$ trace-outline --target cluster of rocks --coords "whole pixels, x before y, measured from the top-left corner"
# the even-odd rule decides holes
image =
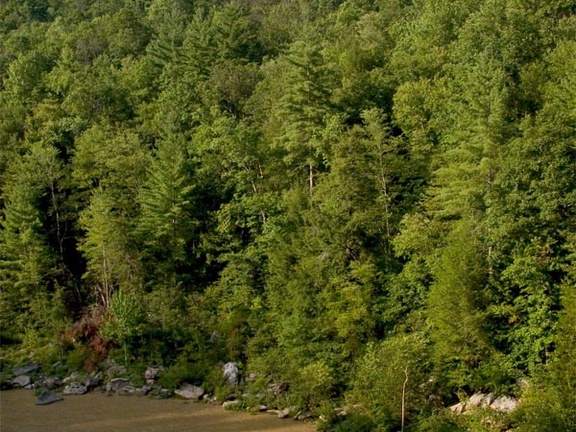
[[[4,380],[2,386],[4,388],[15,388],[34,389],[34,382],[38,375],[40,371],[40,365],[37,363],[30,363],[24,366],[14,367],[12,370],[12,375],[14,378],[10,380]]]
[[[293,406],[279,410],[274,410],[266,409],[260,411],[275,415],[281,419],[293,418],[294,420],[301,421],[310,419],[314,416],[309,412],[305,412]]]
[[[174,394],[184,399],[198,401],[203,400],[211,403],[215,403],[216,399],[213,395],[209,394],[201,387],[185,382],[178,389],[174,390]],[[231,388],[237,387],[240,383],[240,373],[237,363],[231,362],[222,365],[222,373],[227,385]],[[231,393],[226,399],[223,404],[225,408],[231,406],[225,404],[232,402],[237,403],[235,394]]]
[[[61,382],[65,385],[62,394],[67,396],[84,394],[101,386],[103,381],[102,371],[94,374],[83,374],[76,372],[72,373]]]
[[[156,385],[156,381],[163,368],[159,367],[152,367],[147,369],[144,374],[146,384],[142,386],[137,386],[129,379],[125,377],[128,371],[125,367],[108,362],[103,365],[103,370],[97,370],[90,374],[74,372],[62,379],[54,376],[46,376],[41,373],[41,366],[37,363],[30,363],[26,365],[13,368],[11,373],[3,373],[4,377],[1,384],[1,389],[17,388],[35,390],[42,390],[36,402],[37,405],[45,405],[63,400],[63,396],[76,396],[85,394],[98,388],[108,395],[144,396],[153,391],[155,396],[163,398],[173,396],[173,392]],[[62,393],[54,393],[59,389]],[[52,367],[56,369],[57,364]]]
[[[271,409],[266,405],[262,404],[255,408],[257,412],[270,414],[276,416],[280,419],[292,418],[300,421],[309,419],[313,417],[311,413],[302,411],[298,407],[294,406],[286,408],[280,409]],[[222,403],[222,407],[227,410],[235,410],[241,408],[241,401],[237,399],[232,400],[227,400]]]
[[[238,399],[234,393],[227,396],[226,400],[222,404],[223,409],[232,410],[247,409],[252,412],[259,412],[277,416],[280,420],[290,418],[300,421],[311,419],[315,417],[310,412],[302,410],[295,406],[280,408],[270,408],[266,405],[262,403],[254,405],[255,400],[261,402],[270,399],[274,399],[288,391],[288,384],[284,383],[270,383],[266,389],[254,395],[246,393],[242,394]],[[236,370],[228,364],[223,367],[224,378],[227,378],[227,384],[231,385],[230,376],[226,372],[232,370],[236,372],[231,376],[238,377],[238,371],[235,363]],[[253,383],[259,377],[254,374],[250,374],[246,380]],[[244,405],[246,400],[251,400],[248,406]]]
[[[76,396],[85,394],[98,388],[107,395],[138,396],[152,395],[158,398],[167,398],[175,395],[188,400],[215,402],[217,398],[206,393],[204,389],[189,383],[183,383],[178,389],[174,390],[163,388],[158,384],[158,378],[165,369],[161,367],[148,367],[144,373],[144,385],[138,386],[127,377],[127,368],[109,361],[101,364],[101,369],[97,370],[90,374],[74,372],[62,379],[58,377],[41,375],[41,366],[37,363],[30,363],[26,365],[13,368],[11,373],[3,373],[4,379],[0,380],[1,389],[22,388],[20,389],[42,390],[36,403],[41,406],[63,400],[63,396]],[[234,388],[240,384],[240,373],[238,364],[231,362],[223,365],[222,374],[228,386]],[[235,394],[230,394],[228,402],[236,398]],[[52,369],[56,369],[58,365],[53,365]],[[58,389],[62,393],[54,393]],[[60,365],[64,369],[66,365]]]
[[[467,401],[463,401],[450,407],[450,411],[455,414],[463,414],[473,409],[482,408],[488,408],[497,412],[506,413],[514,411],[519,404],[519,400],[510,396],[503,396],[495,397],[495,395],[491,393],[487,394],[481,393],[474,393]]]
[[[202,388],[191,383],[184,383],[174,390],[163,388],[158,384],[158,379],[165,369],[161,367],[148,367],[144,373],[144,385],[139,386],[129,379],[126,367],[107,360],[99,368],[91,373],[72,372],[64,378],[43,375],[39,363],[33,363],[13,368],[11,374],[2,374],[10,379],[1,380],[2,389],[13,388],[21,388],[41,391],[36,401],[36,405],[46,405],[61,401],[66,397],[80,396],[97,389],[108,395],[135,396],[152,396],[158,398],[167,398],[175,396],[188,400],[212,403],[221,403],[224,409],[240,409],[243,404],[242,399],[247,399],[251,395],[245,394],[239,396],[234,392],[241,383],[241,374],[237,363],[231,362],[222,365],[222,375],[227,386],[233,391],[226,396],[224,401],[218,401],[214,395],[208,393]],[[291,407],[280,409],[269,409],[267,405],[262,404],[255,407],[256,411],[275,415],[280,419],[291,418],[298,420],[304,420],[313,417],[309,412],[304,412],[295,407]],[[269,396],[274,397],[280,395],[288,390],[288,386],[284,384],[270,384],[267,389],[257,396],[260,400],[264,400]],[[66,365],[53,365],[52,370],[66,370]],[[247,379],[254,380],[254,376]]]

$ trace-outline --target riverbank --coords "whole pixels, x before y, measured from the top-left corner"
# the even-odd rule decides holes
[[[7,432],[135,432],[311,432],[315,431],[314,425],[288,420],[282,420],[267,414],[253,414],[225,411],[219,406],[196,403],[176,399],[158,400],[142,397],[108,396],[99,392],[94,392],[81,396],[68,396],[63,402],[46,406],[36,406],[34,392],[25,390],[0,391],[0,432]]]

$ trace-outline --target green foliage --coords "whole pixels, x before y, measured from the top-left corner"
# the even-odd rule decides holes
[[[128,356],[129,345],[131,341],[142,333],[142,326],[144,323],[144,312],[142,305],[137,296],[124,294],[123,291],[116,291],[113,295],[107,310],[109,317],[100,330],[101,334],[105,339],[117,341],[122,347],[124,351],[124,363],[127,364],[129,359]]]
[[[93,353],[87,346],[81,345],[76,347],[67,353],[66,359],[66,363],[70,371],[81,371],[85,370],[87,364],[91,363],[93,359]]]
[[[108,355],[117,356],[138,375],[149,364],[167,365],[165,384],[174,387],[185,379],[225,395],[219,362],[235,361],[259,377],[242,406],[296,406],[323,415],[330,430],[393,430],[401,428],[399,399],[407,370],[406,430],[486,430],[512,427],[509,417],[492,415],[488,424],[481,409],[468,416],[451,417],[435,409],[478,391],[519,395],[526,401],[513,421],[519,430],[569,430],[574,400],[573,296],[575,255],[576,11],[574,1],[466,0],[304,0],[300,1],[206,0],[3,1],[0,10],[0,324],[3,341],[21,342],[45,362],[64,354],[76,368],[95,366]],[[332,410],[345,401],[360,404],[344,419]],[[520,390],[520,378],[532,384]]]
[[[576,383],[575,367],[576,363],[576,326],[573,319],[576,308],[576,291],[572,282],[563,286],[564,295],[562,301],[564,309],[558,324],[557,337],[557,351],[552,361],[534,375],[534,381],[524,388],[522,406],[518,415],[521,431],[546,431],[559,430],[572,431],[576,422],[576,399],[575,395]]]
[[[87,260],[87,270],[84,277],[93,288],[93,296],[105,306],[110,306],[114,291],[121,285],[128,287],[137,286],[138,282],[136,271],[133,264],[132,251],[127,248],[127,221],[126,217],[114,209],[114,200],[101,189],[96,190],[90,201],[89,207],[81,213],[79,222],[87,232],[85,238],[79,248]]]
[[[482,383],[472,383],[470,373],[487,358],[490,352],[490,345],[485,331],[483,282],[485,278],[485,268],[469,227],[464,225],[449,237],[449,245],[443,251],[434,270],[435,282],[431,287],[428,299],[428,311],[431,328],[431,337],[434,342],[435,356],[438,366],[448,364],[449,371],[443,371],[442,376],[450,380],[451,384],[461,387],[471,383],[474,388]]]
[[[459,428],[456,418],[452,414],[444,411],[441,411],[423,419],[416,424],[415,431],[420,432],[433,432],[438,431],[455,432],[459,432],[463,430],[460,426]]]
[[[145,342],[140,355],[148,359],[151,363],[162,364],[171,364],[177,357],[190,338],[193,328],[192,324],[183,324],[183,318],[186,312],[186,302],[182,292],[176,287],[159,290],[155,290],[145,295],[142,301],[145,306],[146,318],[146,324],[143,330]],[[189,323],[187,318],[184,322]]]
[[[31,327],[27,328],[21,344],[21,350],[27,357],[27,359],[19,359],[20,362],[32,359],[40,364],[45,365],[49,368],[53,364],[62,358],[63,352],[57,340],[55,340],[53,335],[62,332],[61,327],[57,328],[39,330]],[[45,330],[50,330],[50,333],[49,333]],[[43,372],[48,373],[48,371]]]
[[[540,431],[544,432],[553,431],[574,431],[574,422],[575,418],[574,405],[566,405],[565,396],[560,393],[556,389],[546,382],[542,382],[535,385],[523,394],[523,406],[518,414],[519,424],[518,431],[533,432]]]
[[[162,141],[159,145],[156,157],[152,162],[148,171],[148,179],[140,189],[138,199],[141,209],[137,231],[138,237],[141,238],[147,260],[153,260],[158,267],[156,274],[156,283],[176,286],[178,269],[189,257],[190,244],[193,239],[196,222],[193,216],[195,212],[194,203],[192,199],[193,185],[184,146],[182,142],[175,137]]]
[[[185,382],[197,385],[201,385],[204,379],[209,374],[209,367],[205,364],[186,357],[187,356],[180,356],[175,363],[160,374],[158,382],[163,388],[178,388],[181,384]]]
[[[143,146],[137,134],[131,131],[119,131],[107,125],[95,125],[83,133],[75,142],[74,157],[72,161],[72,177],[76,185],[81,191],[94,190],[100,187],[105,189],[118,200],[117,207],[130,213],[134,206],[134,196],[143,180],[148,159]]]
[[[2,319],[2,328],[14,326],[14,333],[24,332],[26,328],[38,329],[44,326],[49,334],[51,330],[56,333],[62,329],[57,323],[58,319],[52,319],[60,313],[63,305],[55,285],[59,267],[55,252],[50,246],[43,223],[45,215],[38,207],[41,201],[51,190],[54,194],[54,186],[62,174],[60,163],[57,158],[57,151],[49,145],[38,143],[30,146],[29,151],[22,158],[19,164],[14,163],[10,165],[3,195],[4,206],[0,222],[0,284]]]
[[[425,403],[426,396],[422,390],[428,379],[428,350],[426,341],[421,335],[415,334],[404,335],[400,334],[389,338],[377,344],[372,344],[368,346],[366,353],[358,362],[352,381],[352,388],[347,397],[349,404],[358,405],[360,412],[370,418],[374,425],[381,425],[381,430],[389,430],[400,425],[402,416],[402,401],[404,388],[405,414],[408,418],[421,409]]]

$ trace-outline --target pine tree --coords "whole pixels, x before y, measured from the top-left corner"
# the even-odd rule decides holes
[[[140,284],[138,266],[135,253],[131,246],[129,235],[129,221],[125,214],[117,208],[114,197],[102,187],[94,191],[91,196],[89,206],[81,213],[79,221],[81,227],[86,233],[85,237],[80,245],[79,249],[87,261],[87,269],[83,279],[92,289],[93,299],[109,308],[113,293],[121,287],[128,289],[138,288]]]
[[[14,160],[8,169],[8,183],[3,191],[2,198],[4,206],[0,223],[2,228],[0,232],[0,290],[2,294],[2,309],[3,327],[7,324],[16,325],[17,331],[24,331],[27,327],[36,328],[43,324],[48,327],[49,323],[42,322],[34,313],[33,305],[36,300],[53,294],[59,266],[56,257],[56,253],[49,245],[45,224],[46,220],[41,207],[41,201],[60,176],[56,150],[52,147],[40,144],[33,144],[28,153],[20,159]],[[55,308],[62,306],[54,304]]]
[[[128,131],[120,132],[109,126],[104,125],[91,127],[77,139],[74,157],[71,164],[72,170],[71,177],[75,188],[74,201],[82,210],[79,219],[79,227],[85,234],[80,240],[79,250],[88,262],[84,280],[94,300],[108,307],[114,291],[120,287],[137,288],[140,284],[140,273],[138,260],[131,236],[137,211],[136,195],[139,187],[143,181],[146,161],[146,153],[137,135]]]
[[[298,40],[292,44],[284,60],[284,66],[286,70],[283,76],[283,91],[275,111],[272,115],[276,116],[275,120],[280,122],[281,134],[276,135],[277,142],[286,152],[285,160],[289,167],[297,172],[306,171],[309,192],[312,193],[315,183],[317,174],[323,170],[323,159],[327,153],[322,148],[321,133],[331,109],[330,105],[329,76],[319,43],[308,40]]]
[[[138,221],[137,232],[145,249],[148,259],[154,260],[157,269],[154,273],[157,282],[163,281],[174,287],[179,278],[178,271],[179,266],[188,265],[195,237],[195,227],[197,223],[193,198],[194,184],[191,177],[190,164],[186,153],[185,142],[181,137],[173,136],[159,142],[156,154],[149,167],[148,174],[148,179],[141,187],[138,199],[141,209]]]

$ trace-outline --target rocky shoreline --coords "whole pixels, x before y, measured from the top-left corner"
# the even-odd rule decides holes
[[[13,367],[9,370],[4,364],[0,370],[0,390],[19,389],[35,391],[37,397],[35,405],[48,405],[63,401],[68,397],[79,397],[91,392],[100,392],[109,396],[146,397],[156,399],[174,398],[213,405],[219,405],[226,410],[266,413],[276,416],[281,419],[291,418],[300,421],[327,421],[322,415],[317,416],[293,406],[286,407],[266,405],[267,395],[279,395],[287,390],[286,386],[269,383],[267,391],[262,391],[255,395],[242,392],[247,383],[256,379],[254,375],[242,380],[239,365],[231,361],[221,366],[221,378],[227,392],[218,391],[218,396],[193,383],[183,382],[176,388],[168,388],[161,385],[159,379],[166,370],[163,366],[151,366],[146,368],[142,374],[136,377],[126,367],[111,360],[106,360],[90,372],[69,371],[64,363],[54,364],[49,370],[63,373],[44,374],[41,364],[33,362]],[[514,412],[520,403],[519,399],[510,396],[502,395],[497,397],[492,394],[477,393],[445,409],[455,416],[466,415],[484,412],[487,422],[493,421],[490,411],[496,415]],[[335,408],[333,416],[343,418],[350,412],[362,407],[353,406],[349,408]],[[508,430],[505,426],[501,430]]]
[[[0,390],[9,390],[18,389],[35,391],[37,396],[35,405],[47,405],[63,401],[68,397],[74,397],[98,391],[109,396],[121,396],[148,397],[158,399],[177,398],[197,402],[218,405],[227,410],[244,410],[272,414],[281,419],[308,420],[314,417],[309,413],[305,413],[295,407],[278,408],[272,409],[261,403],[254,409],[248,409],[242,401],[250,396],[246,394],[236,395],[240,381],[240,371],[237,363],[231,362],[222,365],[222,377],[231,391],[222,400],[199,386],[184,381],[178,388],[165,388],[158,383],[158,379],[166,368],[159,366],[151,366],[145,369],[141,380],[144,384],[139,386],[130,378],[126,367],[108,359],[89,373],[75,371],[61,375],[44,373],[41,364],[34,362],[14,367],[9,370],[4,366],[1,371]],[[65,370],[65,364],[53,364],[51,370]],[[270,385],[270,391],[278,392],[278,385]]]

